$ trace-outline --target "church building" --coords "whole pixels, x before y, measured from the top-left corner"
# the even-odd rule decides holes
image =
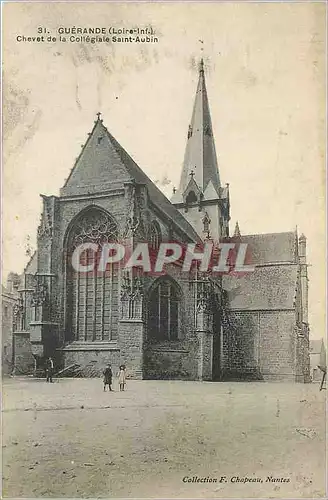
[[[125,363],[129,377],[143,379],[229,380],[282,380],[300,382],[309,382],[308,282],[306,256],[306,239],[295,231],[270,234],[244,235],[237,225],[231,237],[229,228],[230,214],[229,184],[221,184],[202,60],[199,67],[199,78],[190,125],[187,131],[187,142],[180,182],[170,202],[109,132],[99,114],[84,146],[58,196],[43,196],[43,208],[37,239],[37,250],[26,267],[15,319],[16,364],[22,373],[41,370],[47,357],[52,356],[55,362],[55,371],[64,375],[99,376],[109,362],[114,370]],[[146,242],[155,253],[162,242],[193,243],[199,245],[207,241],[232,241],[248,244],[255,271],[241,276],[230,273],[215,277],[194,269],[185,273],[180,263],[168,264],[160,275],[125,269],[119,265],[109,265],[105,273],[90,272],[83,275],[73,268],[71,258],[78,245],[91,242],[101,246],[112,241],[120,242],[132,249],[140,242]],[[85,258],[87,263],[92,257],[87,250]]]

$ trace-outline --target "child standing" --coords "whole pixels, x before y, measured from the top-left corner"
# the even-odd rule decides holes
[[[118,376],[119,388],[120,391],[124,391],[124,390],[126,383],[126,370],[125,365],[121,365],[119,368],[119,371],[117,375]]]
[[[109,391],[112,391],[111,384],[112,386],[112,373],[111,366],[109,363],[107,367],[103,372],[104,377],[103,381],[104,385],[104,391],[106,391],[106,385],[110,386],[109,387]]]

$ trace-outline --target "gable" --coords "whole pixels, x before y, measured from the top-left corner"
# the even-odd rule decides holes
[[[190,191],[194,191],[196,195],[199,195],[201,191],[200,190],[193,176],[193,174],[190,178],[189,182],[183,194],[184,199],[188,194]]]
[[[117,182],[121,183],[132,179],[111,141],[108,133],[101,120],[97,120],[94,127],[75,164],[65,184],[60,192],[61,196],[70,196],[107,191]]]
[[[140,184],[147,186],[149,196],[151,203],[163,213],[171,223],[183,233],[186,238],[192,241],[200,241],[199,237],[192,227],[180,213],[141,169],[108,131],[100,119],[98,119],[85,145],[72,170],[70,175],[60,193],[63,196],[70,196],[90,194],[101,192],[105,192],[116,187],[122,187],[122,183],[134,181]]]

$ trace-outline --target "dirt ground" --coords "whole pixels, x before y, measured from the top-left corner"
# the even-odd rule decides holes
[[[319,498],[325,496],[325,391],[319,392],[319,384],[217,383],[170,381],[128,381],[126,392],[120,392],[114,384],[115,393],[103,392],[101,379],[60,379],[51,384],[32,378],[17,378],[3,380],[3,497],[103,497],[222,498]],[[275,479],[283,478],[286,482],[273,482],[266,479],[271,476]],[[246,478],[259,481],[243,483],[239,481]]]

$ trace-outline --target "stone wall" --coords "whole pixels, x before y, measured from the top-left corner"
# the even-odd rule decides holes
[[[296,369],[296,342],[297,340],[295,330],[295,311],[265,311],[260,313],[260,349],[259,356],[260,370],[264,380],[274,380],[295,381]]]
[[[311,382],[310,356],[309,333],[309,329],[307,324],[303,323],[301,327],[295,329],[295,333],[297,336],[296,362],[296,382],[307,383]]]
[[[55,366],[55,372],[65,368],[71,367],[73,368],[62,375],[64,376],[68,376],[70,375],[84,377],[102,377],[103,371],[109,363],[111,364],[113,373],[115,376],[121,363],[119,348],[114,346],[105,348],[104,346],[100,347],[93,346],[93,349],[81,346],[80,349],[71,347],[59,351],[60,358],[57,357],[58,366]]]
[[[296,350],[297,336],[295,332],[295,312],[291,310],[267,311],[229,311],[229,319],[224,321],[223,347],[222,363],[223,367],[223,378],[229,378],[269,380],[295,381],[296,371]]]
[[[206,331],[199,331],[198,334],[198,344],[199,346],[197,354],[198,366],[198,380],[212,380],[213,376],[213,336],[212,332]]]
[[[145,348],[144,363],[144,377],[148,379],[179,379],[194,380],[198,379],[197,338],[193,344],[187,341],[173,342],[167,342],[159,344],[149,345]]]
[[[121,320],[119,323],[119,337],[118,341],[111,344],[91,343],[86,344],[80,343],[73,343],[61,349],[58,349],[58,362],[61,369],[72,367],[65,374],[86,377],[98,377],[102,376],[103,371],[109,362],[112,366],[113,373],[116,374],[120,365],[125,364],[127,371],[127,376],[136,379],[141,379],[143,376],[143,348],[144,326],[143,321],[129,320]]]
[[[12,370],[12,346],[13,318],[13,314],[14,300],[8,299],[2,294],[2,330],[1,334],[2,346],[2,374],[7,375],[11,374]]]
[[[119,362],[126,366],[127,372],[131,377],[139,379],[143,378],[143,354],[144,332],[144,324],[142,321],[134,320],[121,320],[119,326],[119,335],[120,357],[121,361]]]
[[[15,362],[14,373],[15,375],[28,374],[32,374],[34,371],[35,362],[34,361],[34,357],[32,353],[32,346],[29,337],[29,332],[18,332],[14,334],[14,344]]]
[[[221,356],[222,374],[222,379],[229,379],[233,378],[242,379],[256,379],[261,378],[258,369],[258,354],[257,349],[259,330],[259,316],[258,312],[248,311],[232,311],[223,321],[222,358]]]

